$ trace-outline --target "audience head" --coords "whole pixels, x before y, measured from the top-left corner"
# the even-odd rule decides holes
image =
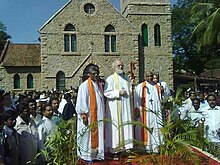
[[[10,92],[5,92],[2,96],[2,102],[4,106],[8,107],[12,105],[11,95]]]
[[[20,102],[18,106],[18,114],[23,120],[28,121],[30,117],[30,111],[29,104],[26,102]]]
[[[195,98],[192,100],[192,104],[195,110],[198,110],[200,107],[200,102],[199,98]]]
[[[154,84],[159,83],[159,74],[153,74],[153,82],[156,83]]]
[[[42,108],[42,112],[43,116],[47,117],[47,118],[51,119],[51,118],[53,114],[53,109],[51,105],[49,104],[45,104]]]
[[[16,120],[17,116],[18,116],[16,111],[12,110],[8,110],[4,112],[3,115],[4,121],[6,126],[10,128],[14,128],[14,127],[16,124]]]
[[[59,107],[59,99],[56,97],[51,97],[50,99],[50,103],[53,109],[53,112],[57,112],[57,111]]]
[[[217,100],[216,96],[214,94],[210,94],[207,96],[207,100],[209,105],[212,109],[215,108],[216,104],[216,100]]]
[[[189,98],[192,100],[196,98],[197,96],[196,97],[196,92],[192,90],[190,91],[189,92]]]

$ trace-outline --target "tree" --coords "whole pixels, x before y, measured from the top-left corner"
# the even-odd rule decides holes
[[[0,54],[1,52],[4,48],[5,43],[7,40],[8,39],[12,37],[6,33],[6,29],[5,25],[1,22],[0,23]]]
[[[218,68],[219,57],[220,49],[220,1],[212,0],[204,0],[204,1],[197,3],[195,3],[191,10],[192,15],[191,17],[192,21],[195,25],[195,27],[192,33],[192,39],[195,40],[197,47],[198,52],[205,52],[207,55],[208,53],[206,67],[207,68],[211,70],[211,77],[213,69]]]
[[[220,47],[220,1],[216,0],[207,0],[203,2],[205,3],[197,3],[193,6],[191,11],[192,13],[192,20],[195,24],[196,25],[192,33],[192,38],[196,39],[196,43],[199,51],[203,48],[210,47],[215,49]]]
[[[178,0],[177,4],[174,5],[172,9],[172,35],[173,43],[174,65],[174,71],[176,72],[180,72],[181,70],[196,72],[194,73],[199,74],[203,72],[205,65],[206,58],[203,57],[205,57],[204,53],[198,53],[196,49],[196,45],[191,39],[191,37],[194,26],[190,19],[190,12],[192,7],[196,0]]]

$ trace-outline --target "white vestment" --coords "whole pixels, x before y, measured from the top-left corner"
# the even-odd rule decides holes
[[[218,106],[214,106],[216,107],[212,108],[209,106],[208,106],[203,109],[202,110],[202,114],[204,115],[205,119],[204,128],[205,132],[205,136],[209,141],[214,142],[218,142],[218,143],[220,142],[220,138],[217,133],[217,132],[220,128],[220,107]]]
[[[146,88],[146,94],[145,98],[146,102],[146,126],[153,132],[148,132],[148,140],[145,145],[146,145],[146,150],[149,151],[157,152],[158,146],[161,144],[162,140],[162,136],[160,130],[162,122],[162,115],[161,110],[160,97],[161,97],[157,88],[156,85],[153,85],[147,82],[146,81],[146,86],[143,88]],[[140,117],[137,121],[141,121],[142,113],[143,112],[142,105],[142,95],[143,89],[142,84],[144,83],[142,83],[137,86],[135,90],[134,107],[139,109],[140,111]],[[135,138],[138,140],[142,141],[142,128],[137,126],[135,128]]]
[[[133,127],[131,123],[132,119],[131,102],[131,91],[129,80],[127,77],[123,76],[119,76],[119,75],[115,73],[107,78],[104,91],[104,95],[105,95],[107,99],[106,102],[106,116],[107,120],[106,125],[106,148],[109,152],[114,153],[120,152],[126,149],[134,148],[133,147]],[[126,90],[127,94],[126,96],[120,96],[119,91],[120,89]]]
[[[93,160],[99,160],[104,159],[104,126],[103,122],[104,118],[104,102],[103,93],[98,86],[97,83],[92,81],[96,95],[97,114],[98,130],[98,149],[99,150],[95,151],[91,148],[91,131],[89,127],[90,123],[90,97],[94,96],[90,96],[88,84],[88,80],[85,80],[79,87],[76,105],[76,111],[78,115],[77,126],[77,142],[78,148],[77,153],[82,159],[90,161]],[[82,119],[80,115],[84,113],[86,113],[88,118],[88,127],[84,124]]]

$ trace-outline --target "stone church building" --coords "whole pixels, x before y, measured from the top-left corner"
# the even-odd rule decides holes
[[[106,78],[113,73],[112,63],[116,58],[120,58],[124,61],[126,73],[129,73],[131,61],[135,67],[134,73],[136,83],[143,81],[145,71],[149,70],[160,74],[161,79],[165,80],[172,88],[173,82],[173,68],[172,53],[171,30],[171,17],[170,4],[169,0],[120,0],[120,12],[111,4],[106,0],[71,0],[59,10],[39,29],[40,37],[40,44],[18,44],[7,42],[3,51],[0,57],[1,66],[0,67],[0,87],[12,91],[49,90],[53,88],[61,90],[79,86],[82,81],[83,72],[86,66],[92,63],[100,66],[100,76]]]

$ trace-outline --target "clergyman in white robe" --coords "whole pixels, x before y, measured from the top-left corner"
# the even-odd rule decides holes
[[[106,125],[106,147],[107,151],[113,153],[117,153],[133,148],[133,128],[131,123],[132,119],[131,100],[131,87],[129,81],[129,79],[123,74],[120,75],[116,73],[114,73],[114,74],[108,77],[106,81],[104,92],[104,94],[107,98],[106,103],[106,116],[107,120]],[[125,90],[126,94],[122,96],[121,94],[120,96],[120,90]]]
[[[143,142],[146,147],[146,150],[150,152],[158,152],[158,148],[159,146],[162,142],[162,137],[160,129],[162,126],[162,117],[160,99],[161,95],[160,94],[160,89],[158,85],[153,83],[152,81],[146,82],[148,81],[145,81],[137,86],[135,90],[134,107],[139,110],[140,115],[138,116],[137,121],[139,121],[143,124],[147,124],[145,126],[149,129],[148,131],[145,127],[145,133],[143,133],[144,131],[143,127],[136,126],[135,129],[135,139],[140,141]],[[143,110],[143,98],[145,98],[145,107]],[[144,97],[143,90],[147,90]],[[149,72],[151,77],[152,72]]]
[[[103,122],[104,118],[104,101],[103,92],[99,87],[97,82],[93,81],[92,82],[95,92],[97,109],[97,113],[98,133],[98,149],[96,150],[92,149],[91,146],[91,130],[90,123],[91,119],[90,114],[90,97],[95,97],[90,95],[89,91],[88,80],[85,80],[79,87],[76,105],[76,111],[78,115],[77,126],[77,142],[78,148],[77,152],[78,156],[84,160],[89,161],[96,160],[100,160],[104,159],[104,126]],[[84,123],[81,114],[85,114],[88,118],[88,125]]]

